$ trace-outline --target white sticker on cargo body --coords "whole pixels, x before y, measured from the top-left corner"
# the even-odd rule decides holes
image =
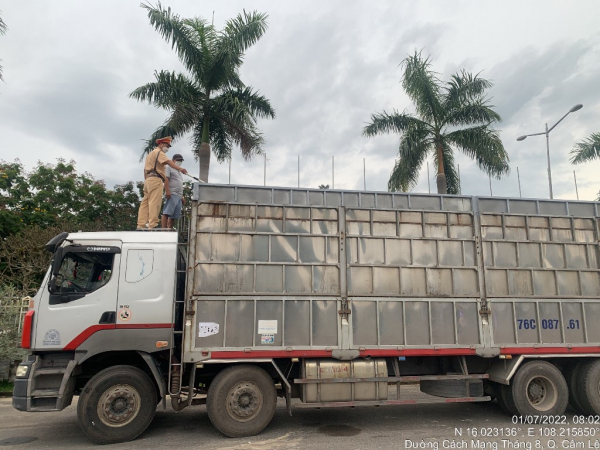
[[[267,334],[265,335],[273,334],[277,334],[277,325],[278,321],[276,320],[259,320],[258,323],[258,334]]]
[[[218,323],[208,322],[200,322],[199,324],[199,328],[198,337],[206,337],[220,333],[219,332],[219,325]]]
[[[261,335],[261,344],[269,345],[270,344],[274,344],[274,335],[272,334],[265,334]]]

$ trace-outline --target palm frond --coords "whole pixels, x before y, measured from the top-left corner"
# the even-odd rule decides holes
[[[570,160],[572,164],[578,164],[594,160],[600,158],[600,133],[592,133],[590,136],[581,142],[577,143],[574,148],[570,153]]]
[[[161,108],[172,108],[176,105],[183,102],[198,102],[202,96],[192,81],[182,74],[165,71],[155,72],[156,82],[146,84],[146,85],[139,87],[129,94],[130,97],[135,99],[153,104]]]
[[[3,20],[1,16],[0,17],[0,34],[4,35],[8,29],[7,25],[6,24]]]
[[[459,73],[451,75],[451,80],[447,83],[445,99],[445,106],[450,109],[453,109],[453,105],[460,105],[482,99],[485,91],[493,86],[493,82],[479,77],[479,74],[473,74],[464,70]]]
[[[236,18],[228,20],[223,33],[223,38],[220,42],[221,49],[228,53],[241,55],[251,46],[255,44],[262,36],[268,27],[267,19],[268,15],[264,13],[259,13],[255,11],[248,13],[244,9],[243,14],[239,14]]]
[[[140,157],[140,161],[143,161],[144,157],[153,150],[156,146],[156,140],[166,136],[172,136],[176,141],[177,135],[176,130],[170,127],[167,120],[167,122],[161,126],[156,129],[152,134],[149,139],[145,140],[144,139],[144,143],[142,153]]]
[[[463,125],[488,124],[502,121],[500,115],[493,110],[494,106],[490,105],[489,101],[485,96],[485,91],[493,86],[491,82],[479,77],[479,74],[474,75],[468,72],[463,69],[460,73],[452,75],[451,80],[447,83],[446,92],[444,103],[445,123],[449,125]]]
[[[220,120],[215,119],[212,120],[210,125],[211,133],[211,150],[219,162],[230,159],[232,154],[233,144],[232,138],[230,136]]]
[[[489,124],[499,122],[502,120],[499,114],[494,111],[492,106],[485,103],[476,103],[474,104],[470,104],[462,105],[451,111],[449,113],[445,120],[447,125],[465,125],[482,124],[480,123]]]
[[[396,161],[395,165],[388,182],[388,191],[401,191],[405,192],[415,187],[418,182],[419,176],[419,170],[426,158],[428,153],[432,150],[431,141],[428,137],[427,130],[417,127],[409,128],[404,134],[401,139],[399,149],[399,157]]]
[[[144,146],[140,160],[142,160],[146,154],[153,150],[156,146],[156,140],[166,136],[172,136],[174,142],[182,135],[190,131],[199,122],[198,118],[202,113],[193,105],[182,103],[177,106],[163,125],[157,128],[148,140],[144,140]]]
[[[213,99],[213,107],[215,111],[224,112],[232,117],[241,117],[245,116],[254,122],[256,117],[265,118],[275,118],[275,111],[266,97],[260,95],[250,87],[246,87],[242,89],[233,90],[229,89]]]
[[[230,137],[233,143],[237,144],[240,148],[241,153],[243,158],[247,161],[251,159],[255,156],[263,154],[262,146],[265,142],[262,135],[254,125],[253,123],[243,122],[239,122],[230,118],[221,118],[221,125]],[[228,157],[228,155],[217,155],[218,158],[224,159]]]
[[[171,42],[172,48],[176,49],[179,58],[186,68],[191,71],[203,65],[203,55],[198,46],[198,41],[194,34],[180,17],[172,12],[170,7],[164,9],[159,1],[155,7],[150,4],[141,4],[141,7],[147,9],[150,22],[166,41]]]
[[[260,39],[266,30],[268,25],[266,20],[268,16],[266,14],[254,12],[250,13],[244,12],[235,18],[228,21],[219,39],[214,48],[214,60],[211,66],[211,90],[221,89],[225,87],[232,87],[241,88],[244,86],[236,75],[243,61],[243,55],[246,50]]]
[[[509,157],[504,147],[497,131],[492,129],[486,125],[473,127],[459,130],[447,134],[444,139],[448,145],[454,145],[461,151],[476,161],[479,168],[489,175],[499,179],[510,172],[509,161]]]
[[[415,52],[415,54],[406,58],[401,64],[404,68],[404,72],[402,80],[402,85],[409,98],[414,102],[417,113],[424,119],[430,122],[438,122],[441,116],[442,108],[442,104],[441,83],[436,73],[431,70],[430,58],[423,58],[420,52]]]
[[[423,129],[430,128],[430,126],[425,122],[413,116],[393,110],[391,114],[384,112],[371,115],[371,122],[364,127],[362,132],[363,136],[371,137],[379,134],[392,133],[402,133],[409,130],[411,127]]]

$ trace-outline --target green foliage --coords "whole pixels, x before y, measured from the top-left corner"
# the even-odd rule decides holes
[[[95,228],[107,230],[125,230],[134,229],[140,198],[139,193],[142,183],[135,186],[132,182],[116,186],[113,190],[107,189],[103,181],[95,180],[89,173],[77,174],[74,162],[67,162],[60,160],[55,164],[39,164],[27,174],[19,160],[12,162],[0,162],[0,238],[4,238],[32,226],[43,228],[54,227],[67,221],[74,231],[93,223]]]
[[[570,153],[571,157],[571,164],[578,164],[594,160],[600,158],[600,133],[592,133],[590,136],[581,142],[577,143],[574,148]]]
[[[486,90],[492,86],[491,82],[463,70],[451,76],[450,82],[442,82],[431,68],[430,58],[423,58],[419,51],[408,57],[402,63],[404,70],[401,85],[415,106],[416,116],[394,110],[390,113],[385,112],[373,114],[370,123],[363,128],[363,135],[371,137],[390,132],[400,134],[399,154],[387,185],[390,191],[408,191],[418,183],[419,170],[429,155],[433,155],[439,175],[445,176],[447,191],[442,193],[443,187],[438,184],[438,193],[458,194],[460,188],[453,153],[458,150],[475,160],[480,169],[492,176],[499,178],[509,172],[508,157],[498,133],[491,125],[502,120],[485,96]],[[443,164],[437,165],[440,158]]]
[[[39,288],[52,256],[43,246],[52,238],[62,232],[114,230],[131,230],[135,228],[138,209],[143,183],[127,183],[108,190],[103,181],[95,180],[89,173],[78,174],[74,163],[58,160],[56,164],[39,164],[30,172],[26,172],[20,161],[0,162],[0,359],[18,360],[25,354],[20,348],[19,324],[21,320],[21,297],[33,296]]]
[[[113,230],[135,230],[142,183],[135,185],[131,182],[116,186],[113,190],[107,189],[103,181],[95,180],[89,173],[78,174],[74,163],[58,160],[56,164],[39,164],[30,172],[26,172],[19,160],[12,162],[0,162],[0,287],[11,287],[18,290],[21,295],[32,295],[39,285],[48,266],[51,256],[43,247],[50,239],[61,232]]]
[[[20,339],[21,339],[19,326],[22,320],[22,313],[26,311],[27,307],[19,295],[19,292],[10,287],[0,287],[0,360],[4,360],[13,361],[20,360],[26,355],[27,351],[20,348]],[[0,386],[0,393],[2,389]]]
[[[175,139],[191,131],[194,150],[199,157],[200,143],[209,143],[219,162],[230,158],[233,144],[239,145],[244,158],[248,159],[262,152],[263,137],[256,125],[257,118],[275,118],[275,113],[268,100],[250,87],[244,85],[240,78],[239,69],[243,62],[244,52],[261,38],[267,27],[266,14],[245,12],[228,21],[221,32],[201,18],[184,19],[158,3],[156,7],[146,4],[141,5],[147,10],[151,25],[170,43],[188,72],[188,75],[166,71],[155,72],[155,81],[138,88],[131,93],[130,97],[152,104],[169,112],[169,116],[163,125],[159,127],[146,142],[142,156],[153,149],[157,138],[170,135]]]

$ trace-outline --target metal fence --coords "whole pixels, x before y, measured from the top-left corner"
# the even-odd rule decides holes
[[[20,335],[24,317],[28,310],[29,306],[29,297],[22,298],[20,297],[7,297],[5,298],[0,298],[0,315],[5,320],[2,320],[3,325],[13,327],[14,327]]]

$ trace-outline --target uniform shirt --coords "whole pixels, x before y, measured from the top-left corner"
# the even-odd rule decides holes
[[[165,177],[165,167],[164,165],[169,159],[161,149],[157,147],[147,156],[144,167],[145,173],[147,173],[154,170],[163,177]],[[154,169],[155,165],[156,161],[156,169]],[[158,161],[155,160],[158,158]]]
[[[169,181],[169,189],[171,193],[176,195],[183,196],[183,181],[181,172],[178,171],[168,166],[166,168],[166,176]]]

